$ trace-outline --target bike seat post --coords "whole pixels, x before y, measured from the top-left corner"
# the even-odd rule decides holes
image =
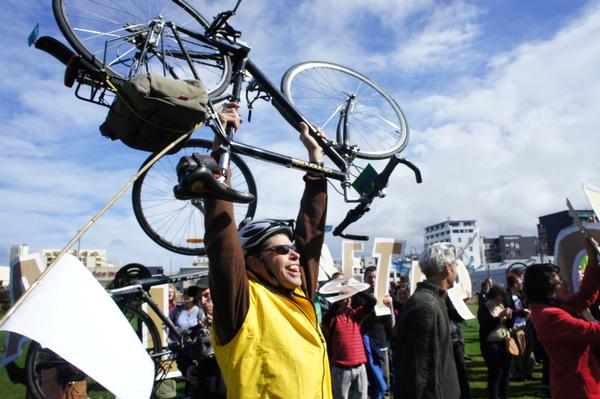
[[[239,54],[236,54],[233,60],[234,70],[232,80],[233,81],[232,90],[230,97],[230,102],[240,103],[240,98],[244,75],[245,67],[247,60],[247,55],[251,48],[247,46],[241,46]],[[229,144],[225,144],[219,155],[219,165],[226,175],[228,169],[230,157],[230,148]],[[226,126],[226,137],[229,143],[233,140],[234,132],[233,126]]]

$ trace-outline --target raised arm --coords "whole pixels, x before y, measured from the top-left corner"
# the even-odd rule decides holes
[[[324,240],[324,232],[326,219],[327,201],[327,183],[325,178],[308,174],[304,176],[305,188],[301,202],[297,222],[295,242],[300,254],[300,261],[303,272],[303,281],[302,288],[309,299],[313,300],[318,287],[318,276],[321,251]],[[310,162],[319,163],[323,162],[323,150],[309,134],[307,126],[302,122],[300,138],[307,150]],[[321,130],[317,128],[319,132],[323,134]]]
[[[224,344],[230,341],[241,327],[249,308],[249,291],[244,256],[237,230],[237,224],[234,218],[233,209],[233,203],[226,201],[206,198],[204,202],[205,208],[205,244],[209,261],[209,281],[214,307],[213,320],[219,344]],[[237,112],[238,104],[227,104],[219,115],[219,119],[223,125],[231,124],[237,130],[240,124],[240,118]],[[232,174],[228,173],[228,185]]]

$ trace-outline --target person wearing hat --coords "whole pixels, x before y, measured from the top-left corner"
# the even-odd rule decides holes
[[[512,377],[514,381],[523,381],[526,379],[532,379],[533,363],[532,351],[530,349],[532,342],[526,342],[526,326],[528,322],[528,317],[530,313],[523,291],[523,278],[526,268],[525,264],[519,263],[514,263],[508,268],[506,276],[506,287],[504,307],[512,309],[512,317],[506,325],[511,330],[511,334],[519,346],[520,354],[512,363]]]
[[[268,219],[246,223],[237,231],[232,202],[207,197],[204,201],[205,242],[209,264],[209,281],[214,308],[213,321],[213,337],[215,354],[226,384],[228,397],[233,398],[277,397],[296,398],[331,398],[331,386],[329,365],[324,337],[319,326],[312,301],[317,290],[320,255],[324,237],[327,202],[327,180],[321,176],[309,174],[304,176],[305,186],[297,221]],[[300,139],[308,151],[309,161],[314,164],[322,164],[323,150],[308,133],[308,126],[302,123]],[[237,111],[238,105],[232,103],[225,106],[218,116],[223,125],[231,125],[236,131],[241,122]]]
[[[335,284],[339,294],[332,298],[325,298],[332,303],[323,320],[323,326],[328,345],[329,358],[331,366],[333,393],[335,399],[359,398],[366,399],[368,395],[368,379],[366,366],[367,357],[361,332],[361,324],[373,309],[377,301],[375,297],[363,291],[369,288],[368,284],[360,283],[354,278],[341,278],[333,279],[319,291],[323,292],[324,287]],[[357,296],[362,296],[361,301],[364,305],[353,304],[353,299]]]

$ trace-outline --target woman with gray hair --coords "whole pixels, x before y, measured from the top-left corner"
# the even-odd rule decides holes
[[[445,301],[446,291],[453,286],[457,275],[457,249],[448,243],[437,243],[425,249],[420,258],[420,266],[427,279],[419,283],[415,292],[403,307],[400,316],[398,335],[399,362],[397,369],[397,397],[410,398],[437,398],[458,399],[461,394],[453,351],[447,311]]]

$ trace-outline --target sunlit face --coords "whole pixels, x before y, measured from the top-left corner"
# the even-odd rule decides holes
[[[169,287],[168,298],[170,302],[173,302],[175,297],[175,291],[173,287]]]
[[[203,308],[208,315],[212,315],[213,313],[213,303],[211,298],[210,289],[204,289],[206,290],[202,291],[201,297],[201,301]]]
[[[263,261],[268,270],[273,274],[279,286],[290,290],[300,287],[302,283],[300,264],[300,254],[291,248],[287,254],[280,254],[274,251],[267,249],[280,245],[293,245],[288,236],[284,234],[277,234],[267,239],[260,252]]]

